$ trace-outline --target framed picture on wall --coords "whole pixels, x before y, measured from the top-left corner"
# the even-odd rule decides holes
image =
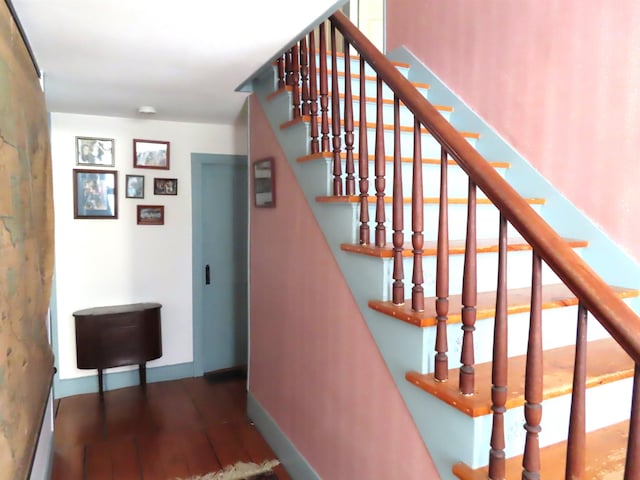
[[[140,199],[144,198],[144,176],[140,175],[126,175],[126,198],[136,198]]]
[[[255,206],[261,208],[271,208],[275,207],[275,202],[274,161],[273,157],[268,157],[268,158],[257,160],[253,163],[253,174],[254,200]]]
[[[139,168],[160,169],[169,170],[170,166],[170,142],[166,141],[145,140],[139,139],[133,139],[134,168]]]
[[[154,178],[154,195],[177,195],[178,191],[178,180],[175,178]]]
[[[114,139],[86,137],[76,137],[76,164],[80,166],[91,166],[114,167]]]
[[[137,205],[137,225],[164,225],[164,206],[160,205]]]
[[[109,170],[97,170],[73,169],[73,175],[74,197],[74,218],[79,219],[116,219],[118,215],[117,208],[117,171]]]

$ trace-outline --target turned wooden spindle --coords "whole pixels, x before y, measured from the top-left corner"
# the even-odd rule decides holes
[[[587,310],[583,303],[579,301],[578,310],[575,357],[569,428],[567,443],[567,449],[565,479],[585,479],[586,454],[586,386],[587,364]]]
[[[476,184],[469,178],[468,199],[467,226],[465,248],[462,295],[462,325],[463,335],[461,357],[461,366],[459,372],[459,390],[464,395],[473,395],[475,382],[475,375],[474,366],[475,362],[473,333],[475,329],[477,297],[477,252],[476,229]]]
[[[640,478],[640,364],[636,363],[634,371],[633,390],[631,408],[631,412],[629,424],[629,430],[626,457],[624,480],[634,480]]]
[[[423,286],[424,278],[423,276],[424,218],[423,182],[422,165],[422,157],[421,148],[422,138],[421,125],[417,118],[414,117],[414,139],[413,162],[412,189],[412,250],[413,254],[412,297],[412,310],[419,312],[424,311],[424,291]]]
[[[542,273],[541,258],[534,249],[533,256],[530,322],[526,362],[525,385],[525,406],[524,410],[526,438],[523,459],[523,471],[522,476],[523,480],[538,480],[540,476],[540,457],[539,434],[541,430],[542,408],[543,378],[542,320],[542,308],[541,304],[542,288]]]
[[[367,124],[366,104],[363,100],[366,96],[365,67],[365,61],[361,56],[360,61],[360,100],[359,104],[360,108],[359,123],[360,127],[358,131],[359,137],[359,149],[358,153],[359,169],[360,207],[360,217],[359,240],[361,245],[370,245],[370,240],[369,213],[368,194],[369,186],[368,173],[369,169],[368,146],[368,139],[367,128],[361,127]]]
[[[333,48],[336,44],[336,30],[335,25],[331,24],[331,43],[332,47],[331,56],[332,65],[331,80],[332,86],[331,91],[332,109],[331,113],[332,123],[333,159],[333,195],[338,196],[343,195],[342,177],[341,148],[341,133],[340,110],[339,87],[338,76],[337,53],[335,48]]]
[[[299,53],[299,49],[297,43],[292,47],[291,52],[292,78],[292,114],[293,118],[298,118],[301,116],[300,105],[301,100],[300,97],[300,74]]]
[[[317,153],[320,151],[318,125],[318,103],[317,80],[316,56],[315,33],[313,29],[309,34],[309,95],[310,119],[311,153]]]
[[[326,35],[326,28],[323,22],[319,27],[320,59],[320,100],[321,122],[321,150],[328,153],[331,149],[329,134],[328,107],[329,106],[328,91],[328,79],[327,58]]]
[[[277,84],[278,89],[284,88],[285,84],[285,61],[286,53],[285,53],[278,58],[277,63],[277,75],[278,79]]]
[[[384,201],[384,192],[386,183],[385,178],[385,172],[386,164],[384,140],[383,106],[382,87],[382,79],[378,76],[377,81],[376,116],[375,147],[375,169],[376,213],[375,245],[383,248],[386,244],[386,229],[384,223],[386,219]],[[367,125],[360,124],[360,128],[367,130]]]
[[[309,60],[308,56],[307,41],[305,36],[300,41],[299,56],[301,81],[301,111],[302,115],[310,115],[309,96],[309,68],[308,64]]]
[[[291,49],[287,51],[286,51],[284,55],[285,63],[285,84],[289,86],[293,85],[293,74],[291,56]]]
[[[448,381],[448,355],[447,323],[449,310],[449,255],[448,212],[448,157],[447,152],[444,147],[441,148],[439,212],[437,246],[436,269],[436,331],[434,376],[437,381]]]
[[[404,224],[403,213],[404,209],[403,198],[401,149],[400,120],[400,103],[398,97],[394,95],[394,145],[393,168],[393,199],[392,222],[393,234],[392,238],[393,242],[393,256],[394,262],[393,271],[392,302],[396,305],[404,304],[405,296],[404,284],[403,259],[402,255],[404,240]]]
[[[354,146],[354,131],[352,87],[350,51],[350,45],[346,40],[344,43],[344,58],[345,65],[344,88],[345,92],[344,109],[345,150],[346,152],[345,171],[346,175],[345,182],[345,195],[355,195],[356,191],[355,185],[353,152]]]
[[[507,297],[507,223],[504,216],[500,214],[499,226],[498,271],[496,298],[496,309],[493,342],[492,373],[492,382],[491,395],[493,416],[489,460],[489,477],[493,480],[505,480],[505,439],[504,416],[506,411],[508,360],[508,330]]]

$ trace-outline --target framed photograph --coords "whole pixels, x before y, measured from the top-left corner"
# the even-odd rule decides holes
[[[154,178],[154,195],[177,195],[178,189],[178,180],[175,178]]]
[[[103,170],[73,169],[74,195],[74,218],[79,219],[115,219],[118,217],[117,210],[117,171]]]
[[[114,140],[105,138],[80,137],[76,137],[76,165],[93,166],[114,167]]]
[[[137,225],[164,225],[164,206],[158,205],[137,205]]]
[[[144,198],[144,176],[140,175],[126,175],[126,198],[136,198],[140,199]]]
[[[138,139],[133,139],[134,168],[144,168],[169,170],[170,166],[170,142]]]
[[[258,160],[253,163],[254,202],[256,207],[275,207],[275,192],[274,188],[275,184],[274,179],[274,160],[272,156],[264,159]]]

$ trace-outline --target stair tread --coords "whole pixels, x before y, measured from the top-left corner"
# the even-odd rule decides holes
[[[359,203],[360,199],[359,195],[331,195],[327,196],[317,196],[316,201],[323,203],[341,203],[345,204],[354,203]],[[530,204],[543,205],[547,201],[543,198],[526,198],[525,200]],[[467,204],[467,198],[450,198],[448,200],[448,204]],[[424,204],[439,204],[439,197],[424,197]],[[488,198],[477,198],[477,205],[493,204]],[[392,204],[393,197],[385,195],[384,198],[384,204]],[[376,197],[372,195],[368,197],[369,203],[375,205]],[[405,197],[402,202],[409,205],[412,200],[410,197]]]
[[[596,480],[610,480],[623,478],[629,426],[629,422],[625,421],[587,433],[585,457],[587,459],[584,478]],[[566,465],[566,441],[541,448],[541,478],[549,479],[558,478],[564,478]],[[488,467],[482,467],[474,470],[462,462],[453,465],[452,472],[461,480],[486,480],[488,476]],[[510,480],[520,479],[522,472],[522,456],[508,458],[506,462],[505,479]]]
[[[436,297],[425,298],[425,310],[421,312],[416,312],[411,309],[411,302],[408,298],[403,305],[395,305],[390,301],[372,300],[368,302],[369,307],[379,312],[419,327],[430,327],[436,325]],[[542,308],[546,309],[577,305],[578,301],[576,296],[563,284],[552,284],[542,286]],[[531,291],[529,287],[514,289],[509,289],[507,293],[508,313],[513,314],[530,311]],[[477,293],[476,319],[492,318],[495,314],[496,290]],[[462,296],[458,294],[449,296],[449,308],[448,323],[461,323]],[[640,290],[614,286],[612,288],[620,298],[628,298],[640,295]]]
[[[491,414],[491,405],[492,363],[475,364],[475,386],[474,395],[464,396],[458,391],[458,381],[459,369],[449,369],[449,381],[437,382],[432,374],[421,374],[417,372],[408,372],[405,377],[408,381],[471,417]],[[587,348],[587,388],[612,382],[633,376],[634,366],[632,359],[612,338],[590,341]],[[544,362],[543,398],[548,399],[560,396],[571,392],[572,386],[574,355],[575,347],[573,345],[544,351],[543,364]],[[524,398],[526,355],[509,357],[508,372],[508,389],[506,405],[507,409],[524,405]]]
[[[341,245],[341,250],[354,253],[381,258],[389,258],[393,257],[393,246],[390,241],[383,247],[378,247],[373,244],[366,245],[345,243]],[[498,241],[495,239],[477,239],[477,253],[491,253],[498,252]],[[530,244],[521,238],[508,238],[507,251],[514,251],[531,250]],[[464,254],[465,250],[465,240],[450,240],[449,245],[449,255]],[[423,256],[435,256],[437,253],[437,241],[425,241],[423,248]],[[588,242],[583,240],[573,239],[565,239],[569,246],[576,248],[588,247]],[[405,242],[403,246],[402,257],[413,257],[413,248],[411,242]]]
[[[303,163],[323,159],[333,159],[333,152],[318,152],[297,158],[297,163]],[[510,168],[510,162],[490,161],[489,164],[495,168]],[[438,158],[423,158],[421,163],[432,165],[440,165],[442,161]],[[404,163],[413,163],[413,157],[401,157],[401,161]],[[447,164],[451,166],[458,166],[457,162],[449,157]],[[388,163],[394,162],[393,156],[387,155],[384,160]],[[375,155],[372,154],[368,156],[370,162],[375,162]],[[340,154],[341,159],[346,160],[346,152],[342,151]],[[358,153],[353,153],[354,161],[356,163],[359,159]]]
[[[411,81],[411,84],[418,88],[429,89],[431,84],[421,82],[417,82]],[[377,81],[377,75],[365,75],[365,81]],[[351,75],[352,79],[360,79],[360,73],[352,70]],[[332,74],[332,70],[327,68],[327,76],[329,80]],[[344,77],[345,75],[344,71],[339,70],[337,74],[340,77]]]

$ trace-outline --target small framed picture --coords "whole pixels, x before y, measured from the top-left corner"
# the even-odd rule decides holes
[[[117,171],[101,170],[73,169],[74,198],[74,218],[79,219],[115,219],[118,217],[117,208]]]
[[[175,178],[154,178],[154,195],[177,195],[178,191],[178,180]]]
[[[170,142],[166,141],[145,140],[139,139],[133,139],[134,168],[139,168],[160,169],[169,170],[170,166]]]
[[[274,160],[272,156],[264,159],[258,160],[253,163],[254,195],[255,206],[264,208],[267,207],[275,207],[274,174]]]
[[[137,225],[164,225],[164,206],[158,205],[137,205]]]
[[[144,176],[140,175],[126,175],[126,198],[136,198],[140,199],[144,198]]]
[[[81,137],[76,137],[76,164],[80,166],[94,166],[114,167],[114,140],[105,138]]]

